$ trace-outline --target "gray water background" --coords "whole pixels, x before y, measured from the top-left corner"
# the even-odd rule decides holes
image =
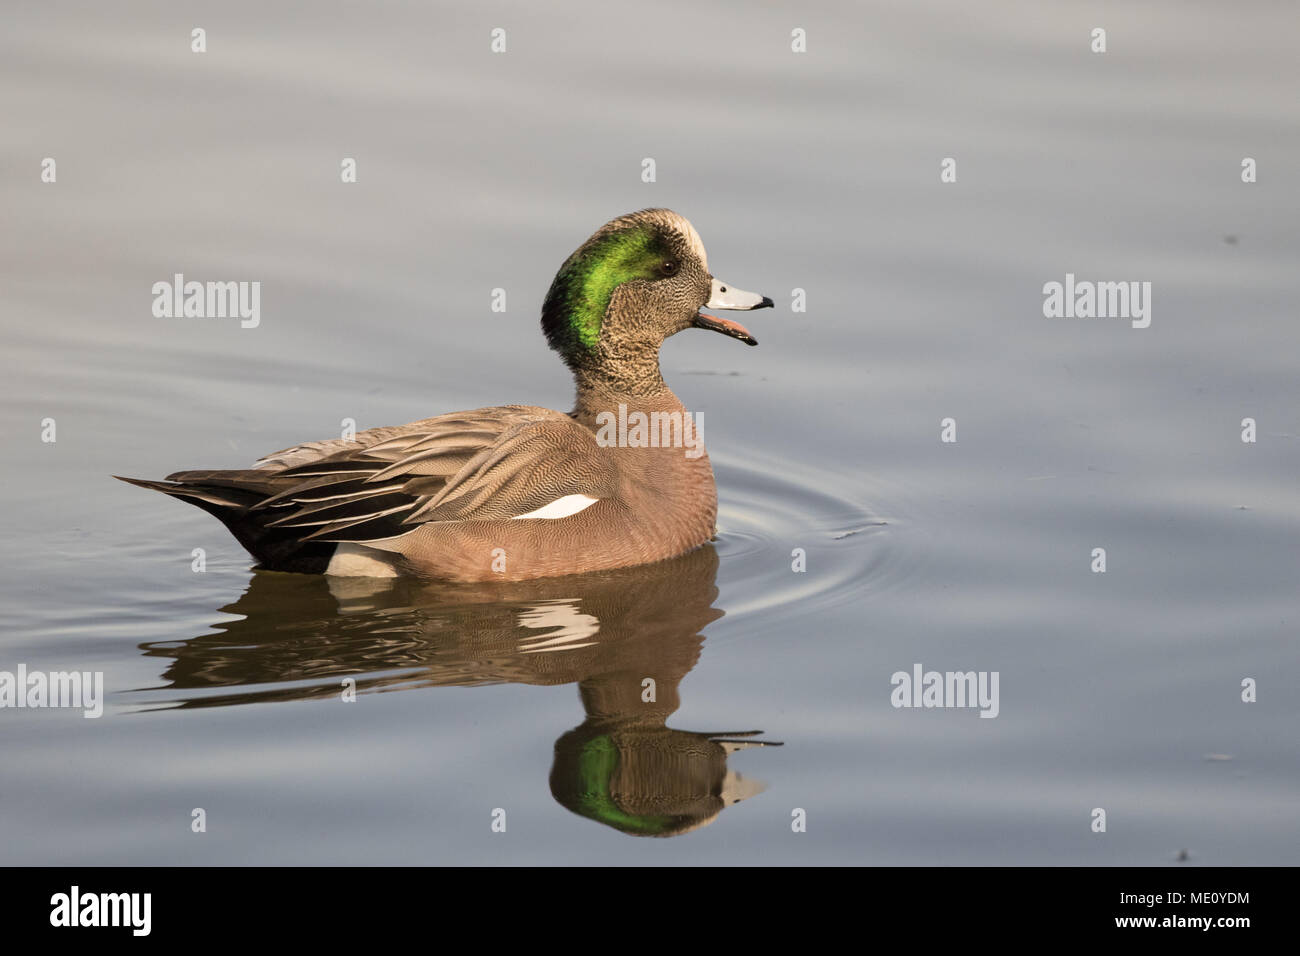
[[[0,293],[3,489],[0,668],[104,670],[110,699],[100,720],[61,710],[0,710],[0,863],[621,863],[1126,864],[1293,864],[1300,860],[1297,609],[1300,437],[1297,308],[1300,14],[1293,3],[701,4],[456,7],[415,3],[223,3],[46,3],[11,9],[0,37]],[[718,277],[776,298],[779,309],[748,317],[760,347],[690,331],[664,347],[664,376],[704,421],[721,497],[715,610],[669,726],[698,730],[760,729],[785,746],[734,754],[728,764],[768,788],[692,834],[641,840],[566,811],[547,788],[556,739],[584,719],[574,684],[444,687],[385,650],[383,612],[360,619],[359,647],[319,660],[310,636],[341,625],[264,585],[256,616],[227,611],[255,581],[248,557],[210,516],[107,477],[235,466],[297,441],[459,409],[516,401],[567,409],[572,388],[538,331],[536,310],[559,261],[607,218],[648,205],[672,207],[696,224]],[[153,317],[150,286],[174,275],[262,282],[262,323]],[[1043,318],[1041,286],[1065,277],[1152,282],[1153,324]],[[1000,715],[890,707],[891,673],[925,668],[1000,672]],[[174,661],[241,625],[260,643],[234,646],[229,706],[190,706],[213,692],[175,678]],[[420,660],[457,638],[457,621],[433,614]],[[355,705],[336,699],[343,670],[369,680]],[[340,184],[341,158],[357,158],[359,182]],[[489,30],[507,29],[508,52],[489,53]],[[208,53],[189,52],[192,27],[207,29]],[[1108,53],[1089,52],[1094,26],[1108,29]],[[958,182],[939,183],[942,158],[957,158]],[[1259,161],[1259,182],[1240,182],[1244,156]],[[208,833],[191,833],[191,808],[206,808]],[[792,28],[807,29],[808,53],[790,52]],[[943,418],[957,419],[958,442],[938,441]],[[508,289],[508,312],[489,311],[494,287]],[[1258,442],[1241,443],[1242,418],[1258,420]],[[57,184],[38,178],[45,156],[57,158]],[[1092,808],[1107,809],[1107,833],[1090,831]],[[1240,701],[1245,677],[1258,680],[1258,703]],[[1108,553],[1107,573],[1090,572],[1093,547]],[[807,313],[790,312],[792,289],[806,289]],[[57,443],[39,440],[44,417],[57,420]],[[191,572],[191,549],[206,549],[207,573]],[[491,832],[492,809],[508,811],[507,833]],[[792,549],[808,552],[807,573],[790,571]],[[642,158],[656,159],[657,182],[640,181]],[[807,833],[790,831],[794,808],[807,811]],[[281,668],[276,634],[295,642]]]

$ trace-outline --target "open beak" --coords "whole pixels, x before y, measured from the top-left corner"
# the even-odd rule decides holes
[[[712,282],[712,292],[705,308],[745,311],[775,307],[772,299],[726,285],[715,278]],[[752,346],[757,345],[757,341],[747,329],[739,323],[700,312],[695,318],[694,327],[715,331],[739,339]]]

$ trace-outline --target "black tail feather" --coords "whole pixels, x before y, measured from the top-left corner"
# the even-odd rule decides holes
[[[231,471],[224,474],[220,472],[182,472],[171,475],[167,482],[113,476],[127,483],[168,494],[193,504],[218,518],[262,567],[271,570],[311,573],[323,573],[337,548],[334,542],[304,541],[296,529],[268,527],[264,522],[275,515],[273,511],[250,511],[253,507],[267,498],[271,490],[268,483],[244,477],[247,472]]]

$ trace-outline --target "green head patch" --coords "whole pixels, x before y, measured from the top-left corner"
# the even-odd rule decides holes
[[[580,814],[628,833],[640,835],[659,835],[671,830],[678,821],[673,816],[665,815],[628,813],[618,806],[611,794],[611,782],[619,762],[618,752],[610,736],[602,735],[591,740],[582,748],[578,767],[579,773],[577,806],[572,808]]]
[[[566,260],[553,281],[543,306],[542,325],[550,345],[565,356],[594,347],[600,337],[601,327],[615,289],[623,283],[637,279],[652,280],[665,277],[665,263],[677,261],[674,254],[657,230],[648,224],[623,228],[595,237]]]

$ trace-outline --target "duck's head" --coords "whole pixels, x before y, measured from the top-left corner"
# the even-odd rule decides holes
[[[668,209],[647,209],[611,220],[566,259],[554,279],[543,305],[542,324],[549,343],[575,371],[635,361],[638,356],[649,356],[657,364],[657,351],[667,337],[688,328],[709,329],[754,345],[758,343],[742,324],[703,313],[701,309],[748,310],[774,306],[769,298],[735,288],[711,276],[702,242],[689,221]]]

